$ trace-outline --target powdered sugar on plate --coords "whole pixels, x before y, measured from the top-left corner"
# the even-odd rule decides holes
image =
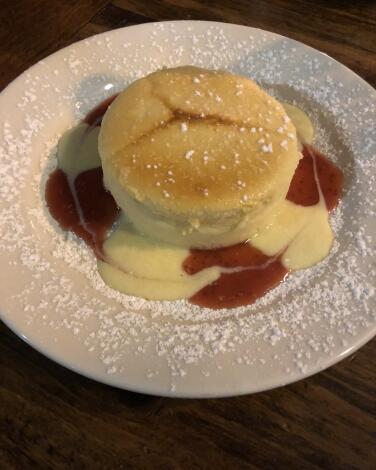
[[[143,25],[103,34],[69,47],[39,63],[13,83],[0,97],[3,127],[0,138],[0,172],[2,176],[0,214],[0,255],[5,268],[2,280],[2,317],[12,328],[54,359],[91,377],[126,388],[154,393],[195,396],[224,395],[256,391],[290,382],[326,367],[369,339],[376,330],[375,290],[376,280],[375,254],[376,148],[376,93],[355,75],[332,59],[294,41],[252,28],[201,22],[176,22]],[[96,270],[96,261],[83,242],[59,229],[46,210],[43,194],[46,178],[56,164],[56,146],[59,136],[105,98],[121,90],[135,79],[164,66],[170,67],[185,64],[224,69],[249,76],[279,99],[298,105],[308,113],[316,127],[315,145],[344,169],[346,183],[343,201],[331,219],[337,238],[329,257],[314,268],[293,274],[284,283],[251,306],[230,310],[211,311],[183,302],[152,302],[119,294],[104,285]]]

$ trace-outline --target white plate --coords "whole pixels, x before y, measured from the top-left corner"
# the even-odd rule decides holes
[[[131,390],[162,395],[198,397],[231,395],[255,392],[293,382],[334,364],[370,339],[376,332],[375,286],[376,110],[376,91],[347,68],[325,55],[293,40],[252,28],[218,23],[182,21],[141,25],[104,33],[66,48],[38,63],[12,83],[0,96],[0,119],[4,126],[0,138],[0,257],[2,266],[0,282],[1,316],[8,326],[42,353],[67,367],[96,380]],[[61,232],[45,210],[43,194],[45,178],[55,163],[54,151],[58,137],[96,104],[137,78],[163,66],[173,66],[188,64],[231,70],[250,76],[278,97],[296,103],[310,114],[317,129],[316,146],[336,161],[345,170],[346,182],[344,199],[333,219],[337,240],[329,259],[312,269],[292,275],[287,281],[251,307],[222,311],[200,309],[183,302],[149,302],[119,295],[103,285],[97,273],[93,256],[83,244]]]

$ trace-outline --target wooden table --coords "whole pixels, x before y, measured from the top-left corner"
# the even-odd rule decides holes
[[[47,468],[81,469],[176,468],[300,468],[347,468],[376,469],[376,340],[372,341],[351,357],[328,370],[306,380],[274,391],[236,398],[209,400],[180,400],[145,396],[108,387],[79,376],[50,361],[26,345],[0,323],[0,468],[8,469]],[[201,1],[197,0],[19,0],[10,2],[2,0],[0,19],[0,89],[36,61],[72,42],[109,29],[155,20],[178,19],[199,19],[225,21],[259,27],[295,38],[326,52],[350,67],[372,84],[376,85],[376,1],[240,0]]]

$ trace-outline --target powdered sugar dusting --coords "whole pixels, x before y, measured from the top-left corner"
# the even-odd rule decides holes
[[[291,54],[291,42],[262,32],[242,28],[234,35],[231,25],[203,25],[186,22],[145,25],[149,32],[142,41],[133,42],[131,34],[119,31],[89,39],[39,64],[3,95],[0,159],[1,166],[0,250],[9,267],[9,276],[17,276],[17,283],[7,288],[10,293],[2,311],[11,318],[11,312],[22,312],[14,316],[15,327],[23,331],[48,331],[52,342],[60,343],[63,336],[87,354],[113,378],[113,383],[142,383],[144,389],[178,393],[249,391],[258,387],[249,383],[246,389],[241,389],[244,373],[251,378],[271,374],[258,388],[289,381],[325,365],[375,326],[375,261],[376,141],[373,129],[376,115],[376,98],[364,84],[345,74],[333,61],[300,45]],[[59,136],[99,102],[138,78],[163,66],[171,67],[184,64],[226,69],[252,77],[277,98],[301,106],[315,122],[316,146],[344,169],[346,181],[345,196],[332,218],[336,241],[329,257],[314,268],[291,275],[287,281],[251,306],[215,312],[183,302],[152,302],[122,295],[105,286],[96,271],[96,261],[83,242],[59,229],[46,211],[43,195],[46,177],[56,163],[56,146]],[[7,94],[16,102],[12,116],[5,114]],[[227,385],[224,377],[231,368],[233,384]],[[137,373],[132,363],[138,362]],[[272,151],[265,142],[266,151]]]

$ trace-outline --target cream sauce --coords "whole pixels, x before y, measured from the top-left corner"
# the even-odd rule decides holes
[[[308,144],[312,143],[314,136],[314,128],[312,123],[307,114],[299,108],[293,105],[283,102],[282,104],[287,114],[295,127],[297,134],[298,139],[301,144]]]
[[[183,269],[183,263],[189,254],[188,248],[165,244],[137,233],[123,215],[114,231],[103,245],[105,260],[98,260],[98,270],[105,283],[114,289],[127,294],[155,300],[171,300],[191,297],[204,287],[218,279],[222,272],[226,272],[226,268],[211,267],[189,276]],[[270,257],[281,254],[281,261],[288,270],[306,269],[326,257],[332,245],[333,237],[324,200],[320,191],[320,201],[314,206],[304,207],[285,200],[280,201],[253,220],[247,232],[248,243]],[[83,171],[100,166],[100,161],[97,144],[99,128],[93,128],[83,123],[68,132],[61,138],[58,148],[58,160],[60,168],[67,174],[70,181],[74,181],[75,177]],[[286,111],[296,128],[301,143],[310,144],[313,138],[313,127],[307,115],[295,106],[284,104]]]
[[[321,261],[329,254],[333,241],[333,235],[329,221],[329,217],[324,198],[321,191],[317,175],[316,168],[314,163],[315,178],[319,193],[319,201],[316,205],[308,207],[297,205],[285,199],[278,202],[270,209],[259,216],[256,220],[249,237],[249,243],[267,255],[272,256],[283,252],[281,259],[283,265],[290,270],[297,270],[307,268]],[[292,121],[296,129],[298,138],[302,144],[311,144],[314,136],[313,126],[308,116],[301,110],[295,106],[283,102],[286,112]]]
[[[103,247],[108,262],[98,261],[99,272],[105,282],[113,288],[121,292],[154,300],[162,299],[171,300],[190,297],[205,286],[216,280],[220,274],[220,268],[216,267],[205,269],[194,275],[188,275],[183,269],[183,263],[189,254],[189,250],[172,245],[161,243],[139,234],[134,230],[124,216],[122,216],[119,225],[105,243]]]

